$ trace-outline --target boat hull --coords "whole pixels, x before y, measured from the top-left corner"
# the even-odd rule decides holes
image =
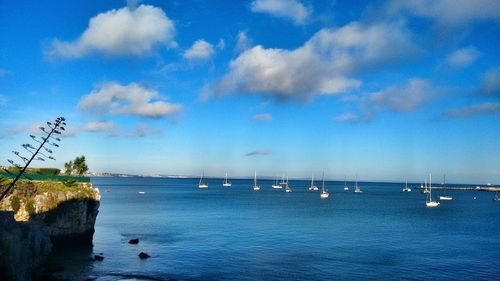
[[[426,207],[431,208],[437,207],[441,204],[439,202],[433,201],[429,201],[431,202],[426,202]]]

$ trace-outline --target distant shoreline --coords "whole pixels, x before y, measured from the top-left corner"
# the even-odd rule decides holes
[[[157,178],[180,179],[198,179],[198,176],[188,175],[140,175],[126,174],[104,173],[96,173],[94,174],[88,174],[87,177],[106,177],[129,178]],[[494,185],[463,183],[447,183],[453,185],[459,185],[463,187],[451,187],[433,186],[432,189],[440,190],[444,189],[455,190],[472,190],[481,191],[496,192],[500,192],[500,188],[498,185]],[[404,185],[404,182],[378,181],[358,181],[359,184],[368,183],[400,184]],[[253,177],[249,176],[247,177],[232,177],[231,180],[253,180]],[[422,183],[410,183],[409,181],[408,186],[416,186],[413,188],[420,189],[425,189],[419,185]],[[288,180],[299,181],[306,181],[310,182],[310,178],[291,178]],[[270,180],[274,181],[276,177],[268,176],[263,176],[258,179],[263,180]],[[205,177],[206,179],[217,180],[224,180],[224,177]],[[329,180],[325,179],[325,181],[331,182],[335,182],[344,183],[344,180]],[[353,184],[355,182],[351,180],[346,182],[349,184]]]

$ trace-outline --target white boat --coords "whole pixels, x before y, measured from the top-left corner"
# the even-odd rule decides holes
[[[345,176],[345,181],[343,190],[346,191],[350,190],[349,189],[349,187],[348,187],[346,182],[346,178]]]
[[[282,187],[279,188],[281,188],[286,185],[285,176],[283,173],[282,180],[282,181],[277,184]]]
[[[446,179],[444,175],[443,182],[443,193],[444,194],[440,195],[439,200],[442,201],[448,201],[453,200],[453,199],[451,195],[447,195],[446,192]]]
[[[435,201],[432,200],[432,187],[431,180],[431,176],[430,174],[429,181],[429,191],[426,202],[426,207],[433,208],[433,207],[437,207],[441,204],[439,202]]]
[[[198,187],[201,189],[206,188],[208,188],[208,185],[205,183],[203,181],[204,172],[202,172],[202,175],[201,175]]]
[[[287,175],[286,184],[285,192],[290,193],[288,192],[292,192],[292,190],[289,185],[288,177]]]
[[[498,195],[498,191],[495,195],[495,198],[494,196],[493,201],[499,202],[500,200],[500,196]]]
[[[254,181],[253,190],[255,191],[259,191],[260,189],[261,188],[257,185],[256,170],[254,173]]]
[[[427,183],[427,179],[425,177],[424,182],[424,188],[423,192],[424,194],[428,194],[429,192]]]
[[[227,174],[226,172],[225,177],[225,179],[222,185],[224,186],[222,187],[231,187],[232,185],[232,183],[228,181]]]
[[[139,191],[138,194],[140,195],[144,195],[146,193],[143,191]]]
[[[355,188],[354,192],[357,193],[361,193],[363,192],[359,186],[358,183],[357,179],[357,175],[356,174]]]
[[[276,176],[275,181],[275,182],[272,186],[273,189],[282,189],[282,187],[278,182],[278,176]]]
[[[411,192],[411,188],[408,188],[407,183],[407,179],[405,179],[405,188],[403,188],[403,192]]]
[[[312,174],[311,185],[309,188],[309,191],[318,191],[318,187],[314,185],[314,174]]]
[[[324,177],[324,172],[323,170],[322,181],[322,193],[321,191],[320,198],[323,199],[327,199],[329,196],[329,194],[327,190],[325,190]]]

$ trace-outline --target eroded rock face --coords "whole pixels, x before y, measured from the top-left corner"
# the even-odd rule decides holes
[[[8,197],[3,200],[0,205],[0,280],[8,279],[19,280],[31,280],[32,275],[50,252],[53,244],[67,237],[79,237],[82,243],[91,243],[100,200],[99,190],[88,183],[81,184],[71,187],[60,186],[62,183],[56,183],[52,186],[48,182],[38,183],[30,182],[20,186]]]

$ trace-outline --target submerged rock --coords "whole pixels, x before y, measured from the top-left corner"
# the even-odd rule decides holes
[[[129,242],[127,243],[132,244],[138,244],[139,243],[139,239],[138,238],[134,239],[129,240]]]
[[[150,257],[151,256],[146,253],[142,252],[138,255],[140,257],[138,258],[145,259],[146,259]]]
[[[103,256],[99,255],[95,255],[94,258],[94,260],[99,261],[101,261],[105,258]]]

